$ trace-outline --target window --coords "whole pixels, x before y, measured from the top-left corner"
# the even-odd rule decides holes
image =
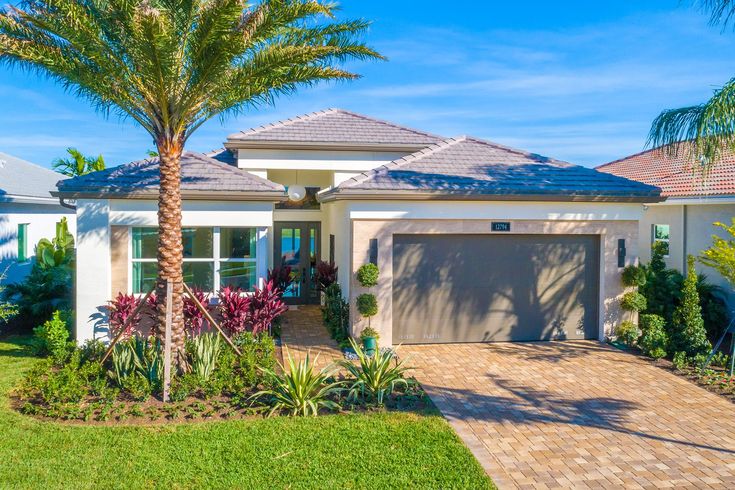
[[[27,234],[28,228],[28,224],[18,224],[17,235],[17,242],[18,246],[17,257],[18,262],[24,262],[28,260],[28,238]]]
[[[189,285],[211,292],[224,286],[239,287],[245,290],[251,290],[257,283],[256,257],[257,230],[253,228],[239,228],[199,227],[182,229],[183,259],[183,271],[184,281]],[[132,237],[131,270],[131,284],[133,293],[144,293],[151,289],[155,283],[157,272],[157,261],[156,257],[158,233],[156,228],[140,227],[132,227],[131,232]]]
[[[653,224],[652,241],[652,245],[660,242],[664,244],[663,246],[665,258],[669,256],[670,232],[670,225],[666,224]]]

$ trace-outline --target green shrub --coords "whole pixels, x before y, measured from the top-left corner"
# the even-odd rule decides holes
[[[70,351],[69,339],[70,333],[65,319],[61,311],[58,310],[53,313],[51,318],[42,325],[34,328],[34,335],[40,353],[50,355],[53,360],[58,364],[63,363],[67,358]]]
[[[242,355],[236,358],[234,363],[236,376],[236,380],[243,389],[251,389],[262,383],[264,379],[263,371],[260,369],[273,370],[277,363],[275,355],[275,345],[273,339],[267,335],[253,336],[250,332],[237,335],[234,341],[241,351]],[[232,389],[233,392],[238,390]]]
[[[343,382],[339,381],[330,381],[336,373],[336,368],[329,366],[319,371],[316,371],[308,353],[305,358],[297,363],[287,354],[286,366],[280,366],[282,374],[277,374],[274,370],[262,369],[271,380],[272,388],[266,389],[252,395],[251,400],[263,399],[272,407],[268,413],[269,416],[276,412],[287,411],[290,415],[317,416],[320,408],[326,408],[330,410],[339,410],[340,406],[330,398],[341,391]]]
[[[723,368],[727,366],[729,361],[729,356],[721,352],[717,352],[710,361],[711,365],[719,367],[723,367]]]
[[[672,334],[670,339],[672,350],[677,351],[683,351],[689,356],[708,353],[711,349],[711,345],[707,337],[701,312],[697,287],[697,275],[694,268],[694,257],[690,255],[687,260],[688,272],[683,285],[680,303],[673,314],[672,323]]]
[[[672,359],[672,363],[675,369],[680,371],[684,369],[688,366],[688,360],[685,352],[680,351],[675,353]]]
[[[624,294],[621,300],[621,306],[625,311],[639,312],[644,311],[647,307],[647,301],[645,297],[640,293],[636,291],[631,291]]]
[[[369,326],[361,330],[360,337],[363,341],[364,340],[368,338],[372,338],[376,339],[376,340],[380,338],[379,332],[378,332],[374,329],[373,328]]]
[[[668,339],[665,329],[665,321],[661,316],[652,314],[644,314],[640,316],[640,323],[642,334],[638,342],[639,346],[645,354],[655,359],[659,359],[665,357],[667,353],[666,350],[668,347]]]
[[[374,294],[368,293],[363,293],[357,297],[357,309],[360,314],[364,317],[369,318],[376,315],[378,312],[378,308],[377,299]]]
[[[198,378],[190,373],[179,376],[176,376],[172,379],[169,392],[169,399],[174,402],[179,402],[184,400],[191,395],[193,395],[199,388]]]
[[[325,291],[325,303],[322,309],[323,320],[327,329],[330,333],[331,337],[339,343],[344,341],[348,338],[349,316],[349,304],[343,299],[341,289],[338,283],[334,283],[327,287]]]
[[[355,351],[359,360],[359,366],[350,361],[341,361],[340,365],[350,374],[354,377],[349,392],[348,399],[354,401],[373,402],[380,406],[384,404],[384,397],[391,394],[399,385],[408,386],[404,375],[408,368],[404,367],[401,361],[394,360],[394,352],[390,350],[378,352],[369,357],[358,344],[351,340],[352,347]]]
[[[372,287],[376,285],[378,281],[379,275],[379,270],[377,265],[370,263],[362,265],[357,272],[357,279],[360,284],[364,287]]]
[[[621,277],[623,285],[627,287],[639,287],[645,285],[646,281],[646,272],[644,268],[640,266],[630,265],[625,267],[622,273]]]
[[[124,378],[122,382],[122,388],[134,401],[145,401],[149,399],[152,393],[152,388],[148,379],[139,372],[135,372]]]
[[[93,362],[101,360],[107,348],[105,344],[98,339],[87,339],[84,343],[80,348],[82,360],[82,362]]]
[[[631,347],[637,340],[640,335],[640,331],[637,325],[630,321],[624,321],[616,328],[616,334],[619,340]]]

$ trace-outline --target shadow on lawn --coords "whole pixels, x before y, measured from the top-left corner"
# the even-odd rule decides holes
[[[0,336],[0,343],[11,344],[15,347],[13,348],[0,348],[0,357],[27,358],[35,357],[32,351],[32,338],[28,336],[9,335],[7,336]]]
[[[488,395],[465,389],[439,387],[423,384],[424,388],[441,411],[448,419],[464,420],[470,418],[475,420],[501,423],[506,422],[517,424],[566,424],[601,429],[653,440],[731,454],[735,454],[735,450],[651,434],[624,426],[630,411],[640,407],[637,403],[626,400],[604,397],[576,399],[522,385],[494,375],[488,375],[488,381],[508,392],[507,396]]]

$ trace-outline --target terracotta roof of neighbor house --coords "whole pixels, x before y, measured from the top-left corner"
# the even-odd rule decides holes
[[[426,132],[401,126],[396,124],[341,109],[332,108],[261,126],[229,135],[225,146],[230,146],[277,143],[296,146],[305,144],[344,147],[413,147],[418,148],[439,142],[444,138]]]
[[[449,139],[345,181],[336,188],[320,193],[321,200],[327,200],[338,195],[371,197],[391,195],[395,197],[414,195],[429,198],[433,195],[439,197],[475,199],[480,198],[527,199],[531,198],[550,199],[659,201],[660,190],[655,187],[612,175],[475,138],[463,136]]]
[[[278,200],[285,195],[285,187],[209,157],[201,153],[185,152],[181,158],[181,183],[182,195],[189,197],[228,197],[267,198],[271,200]],[[58,182],[58,193],[66,197],[148,197],[157,194],[159,185],[159,161],[157,157],[130,163],[66,180]]]
[[[0,201],[14,200],[20,198],[32,198],[53,199],[50,192],[56,188],[56,184],[63,175],[48,169],[5,153],[0,152]]]
[[[700,163],[692,160],[687,147],[681,147],[677,152],[670,154],[664,149],[654,149],[635,154],[597,167],[597,170],[657,186],[662,189],[662,195],[668,197],[695,197],[735,195],[735,152],[731,151],[725,153],[720,161],[715,163],[707,175],[702,176]]]

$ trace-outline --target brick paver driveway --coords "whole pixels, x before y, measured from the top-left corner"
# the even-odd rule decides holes
[[[401,348],[402,357],[410,356],[409,363],[418,368],[415,374],[434,401],[500,488],[526,487],[533,488],[605,487],[648,488],[735,488],[735,405],[638,358],[596,342],[576,341],[572,342],[470,344],[407,346]]]

